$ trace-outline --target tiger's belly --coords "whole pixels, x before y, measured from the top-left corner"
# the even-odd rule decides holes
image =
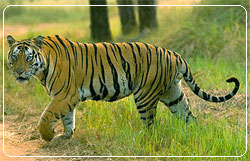
[[[129,89],[128,82],[124,77],[118,77],[121,78],[116,81],[114,80],[108,80],[107,83],[103,83],[102,81],[98,80],[94,80],[87,86],[83,86],[83,87],[78,89],[79,96],[81,101],[90,100],[102,100],[110,102],[118,100],[128,96],[131,94],[132,94],[132,89]]]

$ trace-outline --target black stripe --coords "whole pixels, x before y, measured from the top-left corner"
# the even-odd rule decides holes
[[[188,116],[189,118],[192,113],[190,110],[187,116],[187,118]]]
[[[183,91],[180,96],[181,97],[179,97],[175,100],[168,103],[165,103],[166,105],[170,107],[174,105],[179,103],[182,99],[184,95]]]
[[[101,84],[101,87],[99,91],[101,94],[104,88],[104,85],[102,80],[101,79],[100,75],[98,75],[100,86]]]
[[[44,42],[44,44],[45,44],[55,51],[56,54],[57,52],[53,46],[48,42]],[[51,41],[53,42],[52,39]]]
[[[137,43],[133,43],[136,45],[138,52],[139,56],[141,56],[141,51],[140,47]]]
[[[48,38],[56,47],[59,55],[60,56],[62,51],[61,50],[59,46],[56,41],[53,41],[49,35]]]
[[[69,87],[70,82],[71,70],[71,65],[70,61],[71,63],[70,56],[69,52],[67,48],[67,47],[62,40],[63,39],[59,39],[61,38],[57,35],[55,35],[58,40],[64,48],[66,55],[66,56],[68,60],[69,65],[68,68],[69,68],[68,71],[69,69],[68,74],[68,80],[67,85],[65,89],[65,91],[67,91]]]
[[[72,112],[72,109],[70,105],[68,104],[69,111]]]
[[[55,96],[61,92],[65,85],[65,81],[64,79],[64,84],[63,85],[58,92],[57,92],[53,95]]]
[[[61,111],[61,118],[65,117],[65,116]]]
[[[116,46],[119,47],[118,45],[114,43],[112,43],[108,44],[114,47],[110,47],[115,58],[117,61],[116,53],[117,51]],[[119,52],[121,52],[121,49],[119,49]],[[115,52],[114,50],[115,48]],[[113,50],[113,48],[114,48],[114,49]]]
[[[218,102],[218,101],[217,97],[213,96],[212,97],[212,101],[214,102]]]
[[[81,45],[79,44],[78,44],[81,50],[81,64],[83,69],[84,69],[83,64],[83,50]],[[81,89],[84,83],[84,77],[83,75],[80,87]],[[87,53],[84,54],[87,55]],[[84,45],[86,45],[85,43]],[[86,66],[85,68],[87,68]],[[82,100],[82,99],[81,98],[81,100]]]
[[[91,76],[90,83],[89,87],[91,95],[93,98],[96,96],[96,93],[93,86],[94,70],[94,66],[93,61],[91,56],[91,61],[92,67]]]
[[[100,92],[101,94],[102,92],[102,99],[103,99],[108,95],[108,91],[106,86],[101,79],[99,75],[99,80],[101,85]]]
[[[146,46],[147,50],[148,51],[150,51],[148,52],[150,53],[146,52],[149,65],[151,65],[152,58],[152,54],[148,44],[144,43],[142,43]],[[148,69],[149,69],[149,68],[148,67]]]
[[[70,45],[72,49],[73,54],[75,62],[76,66],[77,64],[77,52],[75,51],[77,51],[75,46],[71,41],[66,38],[65,38],[68,42]]]
[[[64,121],[67,121],[72,119],[69,117],[63,118]]]
[[[230,99],[232,97],[230,93],[229,95],[227,95],[225,96],[226,100]]]
[[[103,94],[103,98],[104,98],[108,95],[108,91],[106,86],[104,86]]]
[[[81,97],[81,101],[85,101],[86,99],[86,97]]]
[[[25,42],[21,43],[28,46],[29,46],[31,45]]]
[[[219,97],[219,101],[221,102],[225,101],[224,97]]]
[[[140,81],[140,83],[139,87],[134,93],[134,95],[138,95],[136,94],[141,90],[142,86],[142,81]],[[145,79],[144,78],[144,73],[142,73],[142,79],[141,80]],[[135,98],[135,100],[136,100],[136,99]]]
[[[194,92],[197,96],[198,94],[200,90],[200,89],[196,84],[195,87]]]
[[[140,119],[145,120],[150,120],[154,119],[155,115],[152,115],[148,117],[140,117]]]
[[[86,58],[85,67],[86,65],[85,69],[85,73],[87,76],[88,66],[88,47],[84,42],[85,50],[86,48],[86,52],[85,56],[86,54]]]
[[[172,114],[174,114],[178,111],[172,111],[170,110]]]
[[[128,86],[129,90],[132,90],[133,84],[131,77],[130,66],[128,62],[127,63],[127,68],[128,66],[126,73],[126,77],[128,81]]]
[[[155,102],[156,103],[156,101],[158,101],[158,99],[156,99],[158,97],[158,94],[155,95],[153,98],[150,99],[150,100],[145,100],[148,101],[147,103],[144,104],[141,104],[141,105],[137,106],[137,109],[140,110],[142,108],[146,106],[149,105],[149,107],[153,106]],[[149,103],[151,103],[150,106]],[[155,99],[155,100],[154,99]],[[153,101],[154,100],[154,101]],[[153,101],[153,102],[152,101]],[[152,103],[151,102],[152,102]]]
[[[47,66],[45,71],[44,72],[44,84],[43,82],[44,86],[46,86],[48,73],[50,64],[50,59],[47,59]],[[49,51],[49,53],[50,53],[50,52]]]
[[[144,109],[146,110],[139,111],[140,114],[145,113],[151,110],[152,109],[156,108],[158,106],[152,106],[159,100],[157,99],[152,103],[151,104],[149,107],[150,108]]]
[[[112,73],[113,77],[113,81],[115,92],[115,94],[111,97],[109,101],[113,101],[117,100],[117,96],[119,95],[120,91],[120,87],[118,81],[118,75],[116,70],[109,56],[108,50],[106,45],[104,42],[103,45],[104,46],[106,50],[106,54],[109,65],[111,68]]]
[[[178,60],[182,66],[182,63],[183,65],[181,58],[181,56],[178,56]]]
[[[117,47],[119,52],[118,52],[121,58],[122,64],[122,66],[125,73],[126,71],[126,61],[122,55],[121,48],[116,44]]]
[[[156,86],[154,90],[152,90],[152,89],[155,84],[156,80],[158,77],[158,67],[159,63],[158,59],[160,59],[158,57],[159,55],[157,51],[157,48],[156,51],[157,55],[156,53],[157,58],[156,63],[157,61],[156,69],[156,73],[154,77],[154,80],[153,80],[149,89],[146,93],[145,91],[145,94],[142,96],[140,97],[147,97],[145,96],[151,93],[148,92],[152,91],[151,94],[154,93],[158,88],[161,81],[162,73],[162,71],[160,77],[159,75],[160,78],[157,85]]]
[[[131,48],[134,60],[135,68],[135,74],[137,77],[137,67],[138,69],[137,65],[138,67],[135,51],[134,53],[134,48],[132,44],[131,43],[127,43]]]
[[[101,99],[100,95],[97,95],[93,97],[92,100],[96,100],[97,101]]]
[[[66,123],[66,127],[68,125],[72,125],[73,123],[73,121],[69,121],[71,122]]]
[[[100,63],[101,67],[102,79],[105,84],[105,71],[104,67],[101,56],[100,54]]]
[[[82,47],[77,41],[78,48],[79,46],[81,53],[80,51],[81,57],[81,65],[83,69],[83,52]]]
[[[94,48],[94,52],[96,63],[97,64],[98,64],[97,61],[97,48],[96,44],[92,43],[92,44]],[[93,62],[92,61],[92,63],[93,63]]]
[[[52,90],[55,82],[59,76],[61,72],[59,72],[61,71],[57,72],[57,74],[56,74],[54,79],[50,86],[49,91],[50,94]]]
[[[146,46],[147,50],[146,52],[147,60],[147,69],[144,82],[142,85],[142,87],[144,87],[148,79],[147,80],[149,72],[151,64],[151,61],[148,55],[151,55],[151,51],[148,46],[147,44],[143,44]],[[149,54],[147,54],[148,53],[149,51]]]
[[[58,120],[60,119],[59,115],[56,113],[54,113],[55,118]]]
[[[189,119],[189,118],[192,113],[190,110],[186,118],[186,123],[188,123]]]
[[[171,83],[171,80],[172,80],[172,59],[171,59],[171,52],[169,50],[167,50],[168,54],[169,57],[168,57],[169,63],[168,63],[169,64],[169,79]],[[170,84],[172,84],[170,83]]]
[[[210,99],[210,95],[204,92],[203,93],[203,99],[205,100],[209,100]]]
[[[185,60],[185,58],[184,60],[182,56],[181,59],[184,63],[186,68],[186,70],[184,74],[183,73],[184,78],[188,76],[187,73],[188,75],[188,66]]]
[[[69,89],[65,89],[66,93],[64,98],[62,99],[65,99],[68,95],[71,88],[67,88]],[[64,93],[65,93],[65,92],[64,91]]]
[[[175,57],[179,56],[178,55],[178,54],[173,51],[172,51]]]
[[[51,83],[51,81],[53,77],[56,70],[57,64],[57,52],[56,55],[55,53],[56,57],[53,70],[50,78],[48,82],[48,87]],[[54,82],[55,80],[57,78],[54,78]],[[57,77],[56,75],[55,77]]]
[[[117,49],[115,45],[117,44],[114,43],[110,43],[113,47],[115,50],[115,54],[117,51]]]

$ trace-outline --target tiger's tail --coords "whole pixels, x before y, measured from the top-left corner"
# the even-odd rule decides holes
[[[185,68],[185,72],[184,70],[183,75],[184,79],[193,92],[198,96],[203,99],[207,101],[214,102],[224,102],[230,99],[238,92],[240,84],[237,78],[233,77],[230,78],[225,81],[229,83],[234,82],[235,84],[235,86],[232,92],[224,96],[219,97],[211,95],[203,91],[196,83],[191,73],[189,68],[185,62],[186,67]]]

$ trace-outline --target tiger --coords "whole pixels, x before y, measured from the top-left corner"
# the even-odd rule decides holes
[[[134,100],[141,120],[149,127],[154,123],[158,103],[161,102],[167,106],[173,115],[188,123],[192,120],[196,120],[196,116],[191,111],[186,96],[183,91],[181,85],[182,77],[194,94],[206,101],[215,102],[223,102],[229,100],[238,92],[240,84],[237,78],[233,77],[226,79],[228,83],[234,83],[235,87],[230,93],[224,96],[217,97],[207,93],[199,87],[193,77],[189,66],[184,58],[176,52],[160,47],[151,44],[139,42],[131,42],[111,43],[107,42],[93,43],[84,43],[72,41],[62,36],[56,35],[44,37],[40,35],[34,38],[17,41],[9,34],[6,39],[9,45],[8,58],[8,63],[10,68],[18,83],[27,83],[31,77],[36,78],[42,85],[47,93],[52,99],[41,115],[37,127],[40,135],[42,139],[49,142],[55,137],[54,125],[61,118],[64,128],[64,132],[61,136],[71,139],[75,129],[75,107],[80,102],[88,100],[101,100],[111,102],[133,95]]]

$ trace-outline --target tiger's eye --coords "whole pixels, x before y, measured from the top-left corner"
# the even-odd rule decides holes
[[[33,59],[33,55],[28,55],[30,56],[27,56],[26,60],[29,61],[31,61]]]
[[[14,60],[17,60],[17,55],[13,55],[10,57]]]
[[[13,62],[9,61],[9,65],[12,66],[13,64]]]

